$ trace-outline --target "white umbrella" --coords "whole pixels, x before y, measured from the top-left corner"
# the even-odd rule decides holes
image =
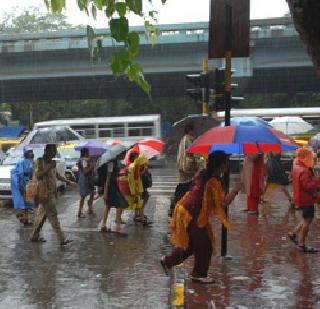
[[[274,128],[281,131],[286,134],[298,134],[307,132],[313,129],[312,125],[310,124],[306,121],[299,117],[287,116],[285,117],[277,117],[273,119],[270,123]]]

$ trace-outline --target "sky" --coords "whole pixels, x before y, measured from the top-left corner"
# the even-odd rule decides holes
[[[153,0],[153,6],[154,10],[158,11],[158,24],[167,24],[198,21],[208,21],[209,0],[167,0],[166,4],[162,5],[160,0]],[[252,19],[261,19],[271,17],[280,17],[289,12],[286,0],[251,0],[250,17]],[[102,28],[106,27],[106,18],[102,15],[99,14],[96,21],[89,19],[85,13],[79,11],[75,0],[66,0],[67,4],[66,12],[64,12],[68,17],[68,21],[72,24],[89,24],[96,28]],[[0,16],[6,12],[12,12],[17,7],[24,8],[22,7],[36,6],[46,10],[43,0],[14,0],[6,1],[0,0]],[[142,19],[134,16],[130,18],[130,25],[138,25],[143,23]],[[148,5],[148,1],[144,0],[145,4]]]

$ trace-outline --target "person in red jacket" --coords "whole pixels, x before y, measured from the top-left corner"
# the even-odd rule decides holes
[[[317,191],[319,187],[319,179],[315,180],[313,172],[313,167],[314,163],[313,152],[305,148],[301,148],[296,151],[296,157],[293,168],[292,175],[293,192],[294,200],[294,204],[302,210],[302,214],[303,220],[296,226],[292,232],[288,234],[289,237],[303,252],[314,253],[318,251],[314,248],[306,246],[305,242],[307,237],[310,225],[313,220],[315,210],[314,205],[317,199]]]

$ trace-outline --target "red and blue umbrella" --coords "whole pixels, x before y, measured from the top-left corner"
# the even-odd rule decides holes
[[[221,150],[229,154],[244,154],[265,153],[275,151],[290,151],[298,148],[298,146],[293,139],[287,136],[283,133],[271,127],[265,126],[230,126],[226,127],[216,127],[209,130],[197,138],[187,152],[189,153],[202,154],[209,154],[217,150]]]
[[[268,122],[258,117],[232,117],[230,120],[230,124],[236,126],[255,126],[262,125],[272,127],[272,125]],[[222,121],[221,126],[225,126],[225,123],[223,122]]]

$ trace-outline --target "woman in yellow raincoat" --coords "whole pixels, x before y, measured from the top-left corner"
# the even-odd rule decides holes
[[[206,283],[213,283],[213,280],[207,277],[212,253],[214,246],[214,235],[208,218],[212,215],[217,218],[223,223],[225,227],[230,228],[231,224],[225,214],[225,207],[231,203],[242,186],[239,183],[230,193],[226,193],[222,182],[221,175],[227,171],[228,167],[227,155],[221,151],[216,151],[209,155],[208,160],[207,168],[194,178],[193,185],[177,204],[170,224],[172,235],[171,241],[175,248],[172,253],[166,256],[161,259],[161,264],[166,273],[172,267],[181,263],[190,256],[194,254],[194,266],[191,278],[193,282]]]
[[[148,225],[149,223],[146,216],[144,216],[143,199],[143,195],[144,189],[142,179],[142,174],[146,165],[147,165],[148,161],[147,157],[140,153],[129,166],[128,171],[128,178],[129,194],[126,194],[126,197],[129,204],[129,209],[134,210],[135,212],[135,216],[134,221],[143,223],[143,225]]]

